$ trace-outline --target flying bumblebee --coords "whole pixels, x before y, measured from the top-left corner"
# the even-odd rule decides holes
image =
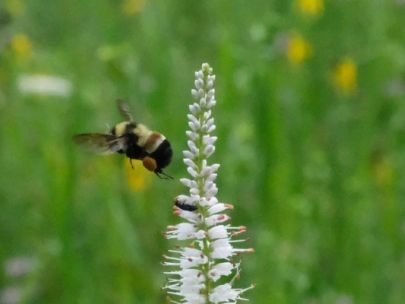
[[[118,110],[126,120],[115,125],[111,130],[109,134],[93,133],[86,133],[75,135],[73,138],[77,144],[93,152],[100,154],[111,154],[116,152],[121,154],[125,154],[129,159],[132,167],[132,159],[141,160],[145,168],[150,171],[155,173],[160,178],[173,179],[161,170],[170,164],[173,154],[170,142],[166,139],[164,135],[156,131],[152,131],[142,124],[134,122],[127,103],[121,100],[117,100]]]

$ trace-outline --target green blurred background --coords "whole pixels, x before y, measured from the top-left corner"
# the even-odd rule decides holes
[[[186,175],[181,153],[186,147],[186,116],[195,74],[203,62],[209,62],[217,76],[216,89],[218,102],[214,112],[219,140],[213,161],[221,164],[218,180],[219,200],[233,203],[232,224],[248,226],[248,247],[255,247],[256,253],[243,257],[242,275],[236,286],[257,285],[246,295],[254,304],[265,303],[405,303],[405,283],[405,1],[361,0],[356,1],[284,0],[183,1],[145,0],[0,0],[0,303],[165,303],[162,255],[176,244],[163,239],[162,233],[167,225],[180,222],[172,213],[172,198],[187,191],[179,182],[160,180],[138,166],[132,171],[122,156],[101,157],[85,153],[72,144],[71,135],[81,132],[103,132],[120,120],[114,101],[119,97],[129,100],[136,119],[167,135],[175,150],[174,161],[166,171],[177,179]]]

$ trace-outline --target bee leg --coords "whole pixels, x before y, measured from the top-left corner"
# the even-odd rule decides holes
[[[129,158],[130,163],[133,170],[134,170],[134,166],[133,165],[132,160],[133,159]]]
[[[161,179],[173,179],[173,177],[167,174],[162,171],[158,172],[155,172],[157,176]]]

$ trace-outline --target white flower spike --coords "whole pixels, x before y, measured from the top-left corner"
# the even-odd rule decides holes
[[[240,262],[238,258],[241,253],[253,252],[253,248],[236,248],[232,245],[243,241],[232,239],[247,230],[245,226],[233,227],[227,223],[231,218],[223,212],[229,209],[234,209],[232,205],[219,202],[216,196],[218,189],[215,182],[220,164],[208,164],[208,158],[214,153],[217,137],[210,135],[216,128],[211,109],[216,105],[214,84],[215,78],[209,65],[204,63],[201,70],[195,73],[195,87],[191,92],[194,102],[189,106],[188,123],[190,130],[186,131],[188,150],[183,151],[184,161],[190,177],[180,179],[181,183],[189,188],[189,195],[182,194],[176,197],[174,213],[187,222],[168,227],[166,234],[167,239],[175,239],[183,243],[174,250],[170,250],[168,255],[164,256],[164,263],[170,270],[164,273],[168,276],[168,282],[165,287],[172,303],[182,304],[230,304],[247,299],[242,298],[242,294],[254,286],[242,289],[233,287],[234,279],[239,277],[240,269]]]

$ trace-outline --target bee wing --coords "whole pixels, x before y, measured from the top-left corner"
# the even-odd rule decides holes
[[[90,133],[85,134],[78,134],[73,137],[74,142],[80,146],[92,152],[103,154],[110,154],[116,152],[120,150],[125,150],[126,148],[125,137],[117,137],[113,135],[108,134]]]
[[[131,114],[129,105],[128,104],[125,100],[121,99],[117,99],[117,106],[120,113],[125,119],[132,122],[133,120],[132,114]]]

